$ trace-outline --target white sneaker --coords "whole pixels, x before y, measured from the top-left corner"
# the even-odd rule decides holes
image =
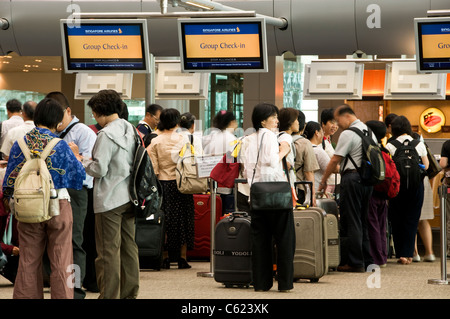
[[[421,260],[420,256],[418,254],[414,256],[413,256],[412,260],[414,261],[412,262],[420,262]]]
[[[425,262],[434,262],[435,260],[435,255],[433,254],[432,254],[425,256],[424,259]]]

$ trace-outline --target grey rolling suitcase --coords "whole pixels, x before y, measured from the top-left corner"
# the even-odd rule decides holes
[[[252,282],[252,255],[251,232],[251,221],[249,215],[245,212],[239,212],[235,211],[228,216],[219,221],[215,229],[215,244],[213,252],[214,256],[214,278],[216,282],[222,283],[227,287],[239,286],[240,287],[249,287]],[[235,193],[237,192],[237,184],[247,180],[236,179],[235,188]],[[237,197],[235,194],[235,202]]]
[[[325,225],[325,211],[313,208],[303,209],[294,210],[294,219],[296,238],[296,246],[294,258],[294,280],[304,279],[308,279],[312,282],[316,282],[327,273],[328,268],[327,253],[327,247],[326,243],[327,239]]]
[[[317,206],[322,208],[326,211],[327,215],[331,214],[336,216],[337,219],[339,219],[339,208],[337,203],[334,199],[326,198],[316,198],[316,202]]]
[[[294,211],[294,220],[296,236],[296,246],[294,258],[294,280],[304,279],[308,279],[312,282],[318,282],[320,278],[327,274],[328,268],[328,249],[327,242],[326,213],[322,208],[312,207],[303,207],[299,206]],[[296,182],[295,185],[302,184],[311,184],[311,182]]]
[[[327,237],[328,262],[328,270],[336,270],[340,263],[340,242],[339,233],[338,220],[336,216],[332,214],[327,214],[325,218]]]
[[[316,202],[317,206],[325,210],[326,214],[326,221],[328,252],[328,263],[329,269],[335,269],[339,266],[340,260],[340,250],[339,227],[339,210],[337,202],[335,200],[328,198],[316,198]]]

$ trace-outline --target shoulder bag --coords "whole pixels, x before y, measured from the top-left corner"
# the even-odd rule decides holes
[[[186,143],[180,153],[175,172],[176,172],[176,179],[177,187],[180,193],[187,194],[194,194],[203,193],[208,190],[208,178],[198,178],[198,169],[196,156],[194,153],[194,149],[191,143]]]
[[[209,176],[218,183],[218,187],[234,188],[235,179],[239,177],[240,165],[239,157],[242,143],[242,139],[239,139],[234,147],[233,151],[229,151],[224,155],[222,159],[212,170]]]

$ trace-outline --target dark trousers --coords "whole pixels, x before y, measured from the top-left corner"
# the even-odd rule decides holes
[[[341,242],[341,265],[349,265],[355,267],[366,267],[373,263],[370,253],[370,245],[368,231],[368,223],[367,219],[369,206],[369,201],[372,193],[373,187],[361,184],[360,175],[356,172],[351,172],[342,174],[340,189],[340,220],[341,226],[340,230]]]
[[[371,255],[375,264],[380,265],[386,264],[387,260],[387,219],[388,209],[387,200],[379,196],[374,193],[370,199],[369,211],[368,218],[368,227],[370,243],[370,247]]]
[[[413,257],[418,224],[424,199],[424,186],[422,182],[417,189],[407,190],[401,188],[399,194],[389,202],[389,216],[392,226],[392,233],[394,244],[395,254],[397,258],[404,257]]]
[[[269,290],[273,285],[273,241],[274,239],[277,251],[277,263],[278,285],[278,290],[289,290],[293,288],[293,261],[295,250],[295,230],[292,210],[290,211],[275,211],[271,212],[251,211],[252,245],[252,265],[254,290]]]
[[[80,266],[80,283],[83,283],[84,278],[85,274],[86,262],[86,253],[82,246],[83,244],[84,225],[88,207],[88,190],[85,186],[80,190],[68,189],[69,194],[71,198],[70,203],[72,208],[73,218],[72,243],[73,249],[73,264]],[[80,287],[74,287],[74,299],[83,299],[86,294],[84,290]]]
[[[83,282],[83,286],[88,290],[92,292],[98,292],[98,288],[97,283],[95,267],[95,260],[97,256],[95,234],[95,217],[93,207],[93,189],[88,189],[88,210],[85,221],[84,230],[84,237],[83,248],[86,253],[86,263],[85,276]]]

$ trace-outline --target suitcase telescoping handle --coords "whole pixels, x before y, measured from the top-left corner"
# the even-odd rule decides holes
[[[298,181],[294,182],[294,188],[297,189],[297,185],[307,185],[309,187],[310,191],[310,197],[311,195],[310,201],[310,205],[312,205],[313,201],[313,182],[309,181]]]
[[[237,207],[238,186],[238,184],[245,184],[247,183],[247,179],[240,178],[236,178],[235,180],[234,195],[234,203],[235,211],[232,215],[232,217],[233,221],[235,217],[247,217],[248,215],[248,213],[244,212],[238,212]]]

